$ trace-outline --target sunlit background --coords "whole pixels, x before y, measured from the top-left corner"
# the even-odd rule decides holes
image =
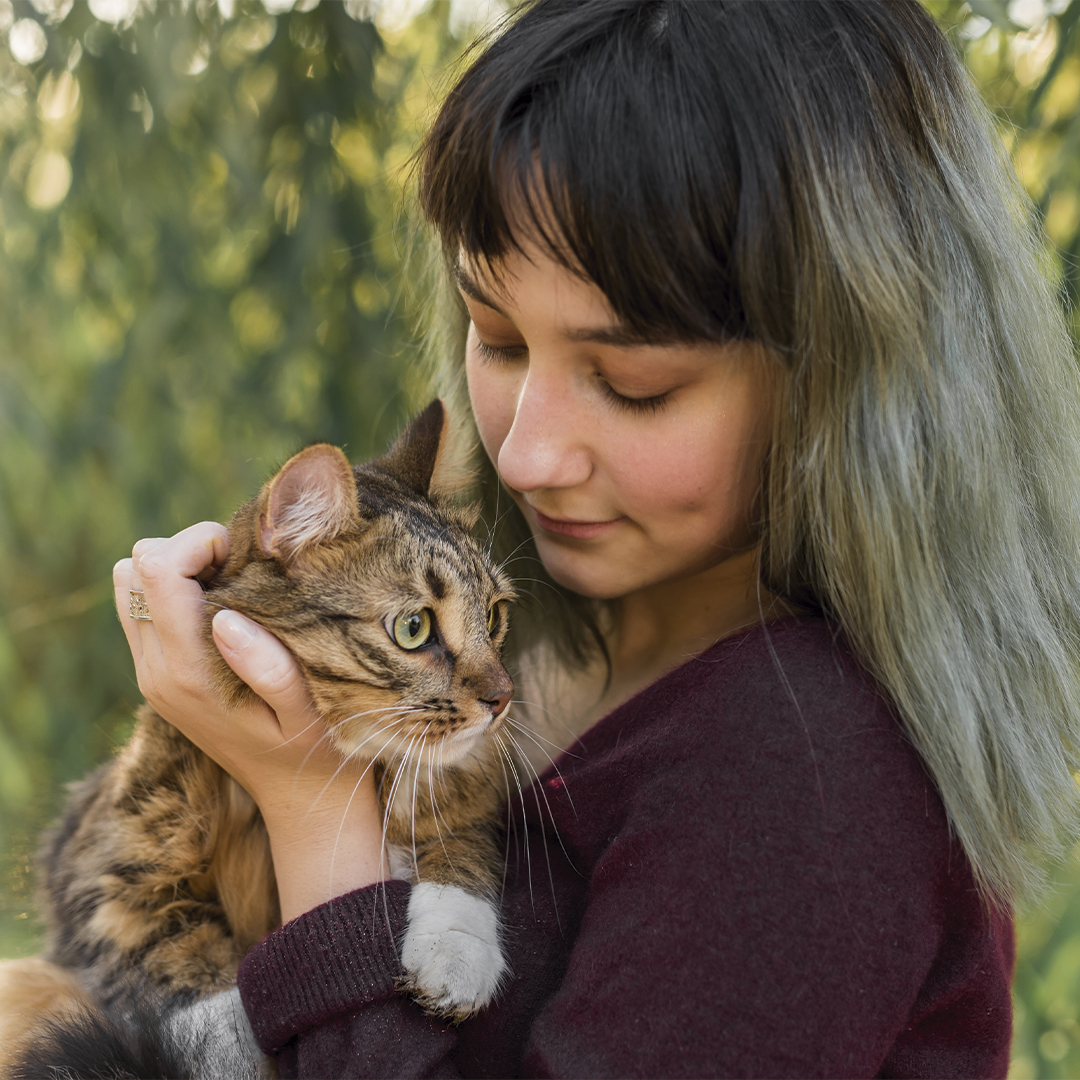
[[[412,361],[424,299],[405,260],[410,244],[406,170],[411,152],[462,48],[504,10],[498,0],[322,0],[168,0],[0,0],[0,956],[31,955],[40,946],[32,899],[31,863],[36,834],[57,811],[63,788],[125,740],[139,695],[111,602],[110,567],[140,536],[167,535],[199,519],[225,519],[293,449],[316,438],[343,444],[357,461],[381,448],[424,392]],[[1075,329],[1080,328],[1080,0],[927,0],[999,117],[1000,131],[1052,242],[1047,257]],[[1013,1077],[1080,1077],[1080,859],[1053,871],[1058,891],[1021,921]]]

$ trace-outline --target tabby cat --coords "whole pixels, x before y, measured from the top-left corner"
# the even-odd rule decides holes
[[[414,881],[402,951],[403,985],[431,1013],[460,1021],[490,1001],[506,968],[499,941],[496,901],[500,860],[497,818],[507,790],[498,733],[514,688],[500,658],[512,589],[469,534],[475,517],[445,501],[440,484],[448,428],[443,406],[437,400],[413,421],[384,457],[353,468],[339,449],[320,443],[295,455],[231,521],[229,559],[207,588],[206,636],[217,682],[228,701],[239,704],[253,696],[211,645],[210,618],[221,608],[237,609],[278,635],[297,659],[334,746],[342,755],[373,758],[393,875]],[[144,704],[133,737],[116,758],[75,787],[63,819],[44,845],[41,865],[48,947],[45,958],[0,965],[0,1034],[23,1045],[35,1019],[87,1009],[113,1011],[159,1002],[163,1016],[233,986],[242,956],[280,921],[269,842],[259,811],[245,791],[181,734]],[[244,1023],[234,997],[228,1023]]]

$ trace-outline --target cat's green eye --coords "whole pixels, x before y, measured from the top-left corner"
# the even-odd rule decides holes
[[[490,609],[488,614],[487,631],[490,637],[494,635],[499,626],[499,614],[497,605],[493,605]]]
[[[417,612],[397,617],[393,624],[392,637],[399,646],[407,650],[416,650],[428,642],[432,635],[432,621],[430,609],[423,609]]]

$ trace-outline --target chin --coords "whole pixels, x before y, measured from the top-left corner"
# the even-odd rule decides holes
[[[588,598],[596,600],[614,600],[634,590],[635,585],[626,583],[617,583],[601,575],[575,573],[569,568],[549,565],[545,560],[544,565],[552,579],[562,587]]]
[[[642,586],[641,575],[625,575],[621,572],[626,566],[625,552],[617,561],[602,550],[582,551],[569,550],[558,543],[534,534],[538,555],[548,573],[557,584],[583,596],[597,600],[612,600],[626,595]]]

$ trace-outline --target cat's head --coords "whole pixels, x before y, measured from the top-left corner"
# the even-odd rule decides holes
[[[238,511],[230,526],[230,557],[208,590],[209,616],[224,606],[242,612],[273,632],[288,646],[304,671],[314,700],[341,752],[388,761],[411,745],[412,761],[425,746],[436,763],[451,764],[469,751],[477,738],[497,728],[505,716],[514,686],[500,658],[513,592],[509,581],[470,535],[475,517],[434,495],[446,454],[447,416],[437,400],[413,421],[383,458],[351,468],[341,450],[327,444],[312,445],[291,458],[252,501]],[[225,693],[238,701],[251,694],[218,657],[219,680]]]

